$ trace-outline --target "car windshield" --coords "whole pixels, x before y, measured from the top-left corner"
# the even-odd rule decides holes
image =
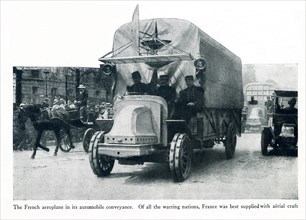
[[[278,97],[278,103],[277,103],[280,108],[281,109],[285,109],[290,107],[289,103],[293,101],[295,98],[296,104],[295,102],[294,108],[298,109],[298,101],[297,97]]]

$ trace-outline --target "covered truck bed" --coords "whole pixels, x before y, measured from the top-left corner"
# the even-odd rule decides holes
[[[204,96],[205,110],[199,115],[205,125],[202,132],[204,140],[212,138],[221,137],[225,134],[230,123],[235,123],[238,135],[240,134],[241,120],[241,111],[243,107],[242,66],[241,59],[189,21],[171,18],[156,18],[158,19],[140,20],[139,25],[140,35],[143,33],[153,34],[158,29],[158,37],[160,40],[171,41],[170,46],[164,47],[158,51],[158,55],[189,54],[191,58],[190,60],[178,60],[160,68],[158,71],[162,71],[166,73],[170,76],[170,84],[176,88],[177,93],[181,90],[186,88],[184,76],[192,74],[195,76],[196,72],[194,65],[194,59],[198,57],[204,58],[208,64],[205,73],[205,81],[203,86],[205,90]],[[112,58],[127,57],[138,57],[134,63],[116,64],[117,78],[114,90],[114,96],[119,95],[123,95],[126,91],[126,86],[132,84],[131,73],[137,70],[141,73],[143,82],[149,83],[152,77],[153,69],[143,62],[139,62],[139,51],[135,43],[122,50],[123,46],[136,41],[135,37],[134,24],[131,22],[121,26],[114,34],[113,51],[115,51]],[[142,50],[142,57],[146,56]],[[149,57],[153,54],[147,54]]]
[[[179,53],[191,54],[194,58],[201,56],[207,61],[207,69],[205,73],[206,81],[205,86],[205,107],[210,108],[236,108],[240,109],[243,107],[242,70],[240,58],[209,36],[191,22],[183,20],[171,18],[164,19],[159,17],[158,19],[140,20],[139,30],[146,33],[153,34],[156,23],[158,30],[158,38],[162,40],[171,40],[170,47],[166,47],[157,53],[160,55],[169,55]],[[127,85],[132,83],[131,72],[138,70],[142,73],[143,82],[150,82],[153,73],[152,68],[143,63],[131,63],[127,64],[116,64],[118,78],[115,90],[115,94],[124,94]],[[191,74],[195,75],[195,68],[192,60],[188,61],[176,61],[159,69],[159,71],[164,71],[170,76],[171,82],[178,92],[182,89],[186,88],[184,76]],[[114,34],[113,51],[132,41],[135,41],[133,31],[132,33],[133,26],[132,21],[120,27]],[[117,54],[115,53],[113,57],[122,57],[139,56],[137,48],[133,45]]]

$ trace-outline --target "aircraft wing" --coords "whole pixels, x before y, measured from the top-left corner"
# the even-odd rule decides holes
[[[136,63],[148,63],[146,64],[155,63],[168,63],[176,61],[189,61],[193,60],[193,58],[191,54],[172,54],[170,55],[157,55],[139,56],[119,57],[112,57],[108,58],[102,57],[98,60],[104,62],[111,62],[115,64],[119,64]]]

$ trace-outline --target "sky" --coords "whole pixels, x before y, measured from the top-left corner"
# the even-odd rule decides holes
[[[137,4],[139,5],[140,20],[160,17],[165,18],[179,18],[189,20],[241,58],[243,63],[297,63],[304,59],[305,55],[305,1],[192,1],[145,1],[139,2],[135,1],[62,1],[1,1],[1,32],[2,62],[18,66],[74,66],[95,67],[99,66],[98,58],[111,51],[114,32],[122,25],[131,21],[134,10]]]

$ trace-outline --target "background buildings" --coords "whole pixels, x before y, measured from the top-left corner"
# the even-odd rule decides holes
[[[89,105],[101,104],[101,102],[111,102],[112,91],[112,87],[114,80],[112,74],[108,76],[102,73],[99,68],[75,67],[13,67],[13,75],[14,79],[13,81],[14,103],[19,104],[22,102],[36,104],[40,103],[47,98],[49,98],[51,106],[56,96],[72,102],[77,99],[78,92],[77,87],[81,84],[85,85],[89,94]]]

